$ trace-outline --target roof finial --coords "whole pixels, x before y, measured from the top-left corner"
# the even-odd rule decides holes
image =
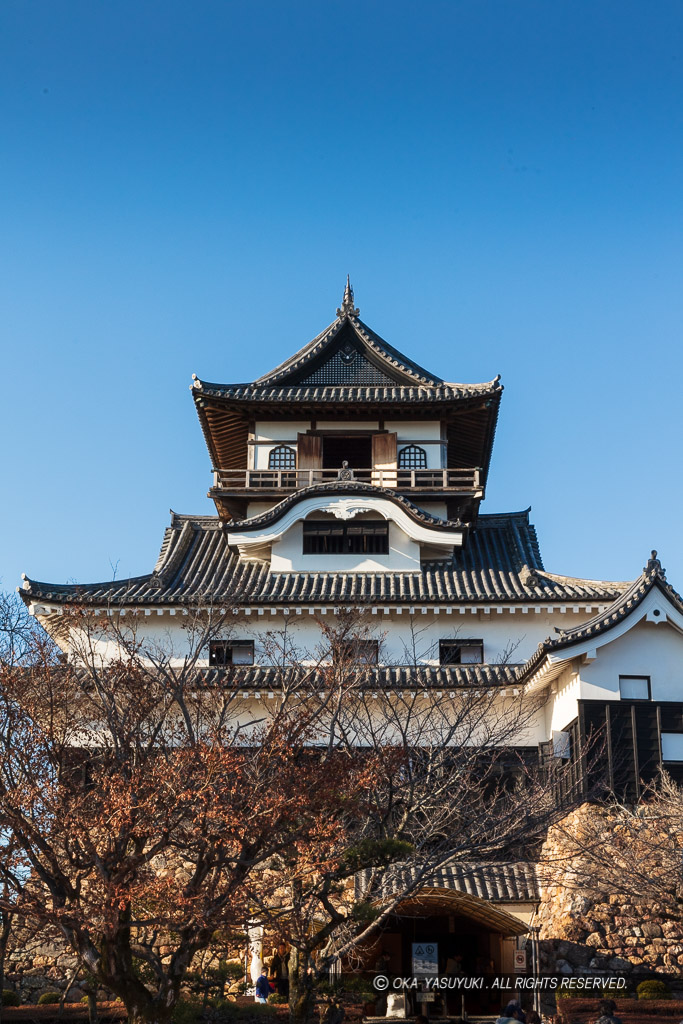
[[[346,316],[357,316],[360,310],[354,306],[354,294],[352,286],[350,284],[350,277],[347,273],[347,280],[341,307],[336,310],[338,318],[342,318]]]
[[[644,568],[643,572],[647,574],[654,572],[664,577],[667,571],[662,568],[661,562],[657,556],[657,551],[653,549],[651,552],[651,556]]]

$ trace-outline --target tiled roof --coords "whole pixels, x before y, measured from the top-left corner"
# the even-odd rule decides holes
[[[366,386],[359,385],[345,386],[319,385],[263,386],[250,383],[222,385],[203,381],[195,377],[193,388],[198,395],[239,401],[273,403],[333,402],[392,403],[418,402],[431,404],[471,398],[482,398],[502,392],[502,386],[495,380],[479,384],[441,384],[434,386],[418,385]]]
[[[199,517],[174,514],[165,534],[159,559],[153,573],[128,579],[81,585],[43,583],[26,578],[23,599],[38,598],[54,603],[76,602],[93,605],[163,606],[206,601],[259,605],[336,604],[383,605],[505,603],[547,604],[557,602],[613,601],[626,590],[629,584],[584,580],[544,572],[534,526],[530,525],[527,512],[494,515],[482,515],[450,560],[429,563],[416,572],[336,573],[329,572],[271,573],[268,565],[244,562],[227,546],[226,531],[218,517]]]
[[[438,666],[420,665],[417,669],[413,666],[370,666],[361,670],[362,685],[370,690],[374,687],[418,690],[459,688],[473,686],[500,687],[514,684],[521,666],[514,664],[460,665]],[[273,689],[282,684],[283,674],[278,667],[256,665],[235,667],[228,669],[209,669],[202,672],[201,677],[202,685],[218,687],[229,672],[230,686],[252,690],[257,689]],[[301,667],[297,673],[311,685],[324,682],[323,670],[311,670]]]
[[[640,604],[653,588],[657,587],[678,610],[683,614],[683,599],[666,580],[665,573],[654,551],[653,556],[639,577],[624,589],[608,607],[590,619],[576,626],[566,629],[556,629],[556,637],[550,637],[540,643],[536,651],[526,664],[520,674],[519,678],[526,678],[534,672],[545,659],[548,654],[599,636],[620,623]]]
[[[491,902],[536,902],[540,898],[537,878],[534,864],[529,862],[465,863],[454,861],[439,869],[420,882],[421,886],[439,888],[465,893]],[[406,891],[418,874],[418,867],[396,865],[384,873],[378,898],[386,897]],[[367,890],[368,872],[361,872],[356,879],[356,896],[361,897]]]

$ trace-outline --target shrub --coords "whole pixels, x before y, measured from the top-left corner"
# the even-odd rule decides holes
[[[276,1008],[267,1004],[254,1003],[247,1005],[241,1005],[229,1000],[221,999],[212,1001],[212,1012],[206,1016],[215,1024],[223,1020],[230,1024],[234,1022],[246,1022],[276,1016],[277,1012]]]
[[[188,999],[179,999],[172,1012],[172,1020],[173,1024],[194,1024],[199,1020],[202,1010],[202,1005],[199,1001]]]
[[[10,989],[4,989],[2,992],[2,1005],[12,1007],[20,1006],[21,1004],[20,994],[15,991]]]
[[[43,993],[39,998],[36,1005],[41,1005],[56,1004],[60,1002],[61,998],[61,993],[56,991],[49,991]]]
[[[556,999],[581,998],[586,999],[586,994],[585,990],[581,989],[570,984],[571,985],[558,989],[555,993]]]
[[[636,992],[638,1000],[658,1000],[671,998],[671,992],[666,983],[660,980],[646,980],[637,985]]]
[[[288,1003],[288,997],[278,992],[272,992],[268,998],[268,1003],[273,1004],[284,1004]]]

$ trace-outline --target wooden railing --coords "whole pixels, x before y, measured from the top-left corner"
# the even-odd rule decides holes
[[[403,491],[424,490],[471,491],[480,489],[480,470],[475,468],[455,469],[396,469],[390,468],[378,469],[365,468],[352,470],[354,481]],[[292,491],[316,484],[331,483],[340,480],[340,471],[336,469],[254,470],[240,469],[214,471],[214,488],[221,490],[249,490]]]

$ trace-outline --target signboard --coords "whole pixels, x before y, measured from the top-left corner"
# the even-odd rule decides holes
[[[418,1002],[435,1002],[436,993],[433,991],[425,991],[423,992],[417,992],[416,998]]]
[[[514,972],[525,972],[527,969],[527,950],[514,950]]]
[[[422,943],[412,943],[412,972],[413,976],[433,976],[438,975],[438,943],[422,942]]]

